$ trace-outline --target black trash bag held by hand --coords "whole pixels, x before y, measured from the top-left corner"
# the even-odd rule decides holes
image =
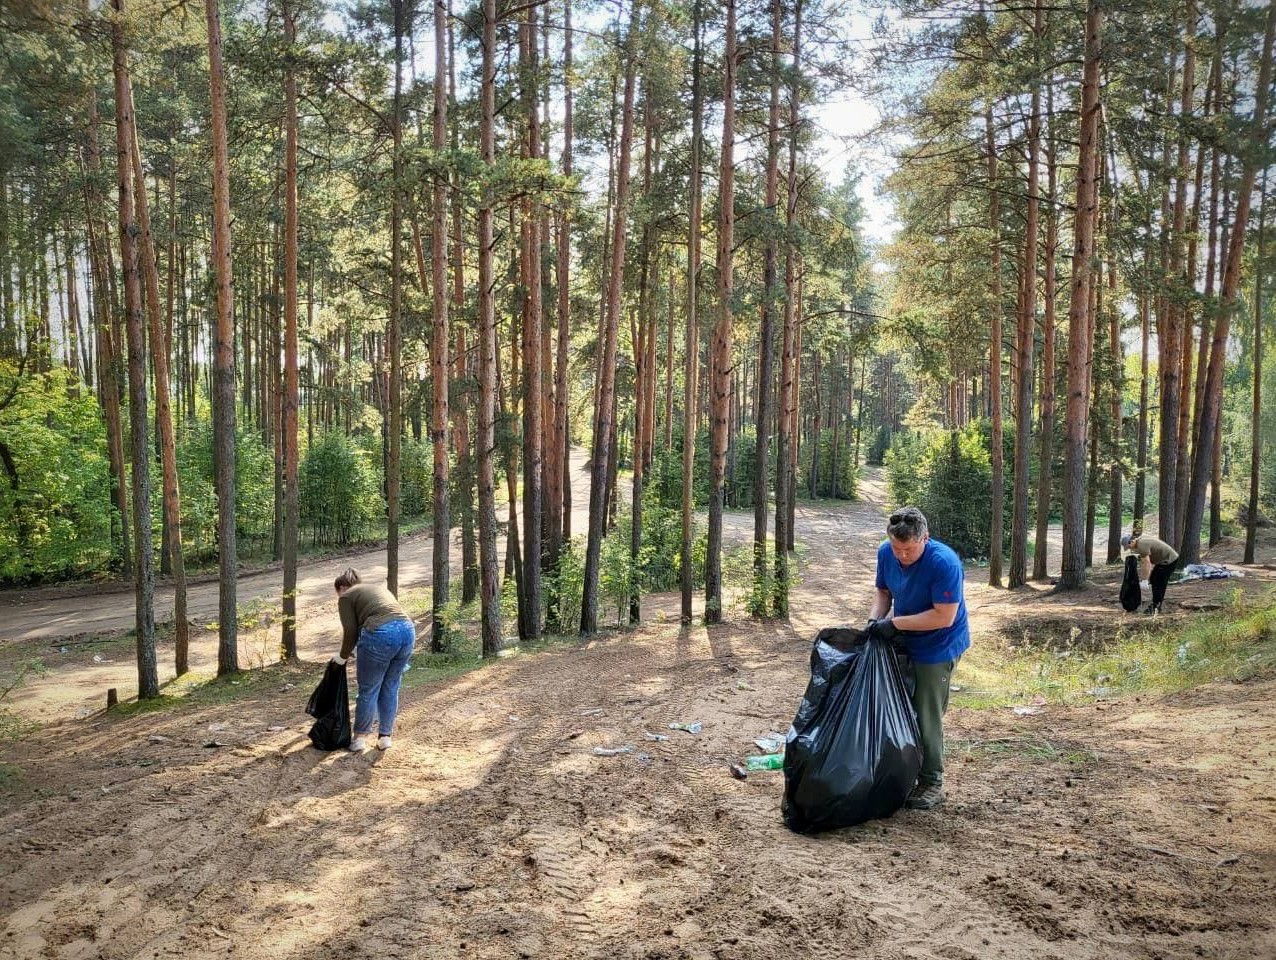
[[[811,679],[787,737],[784,761],[785,787],[782,811],[787,826],[796,832],[810,833],[844,827],[887,816],[901,808],[917,780],[923,758],[915,715],[895,653],[888,642],[849,627],[821,629],[811,653]]]
[[[306,710],[309,715],[318,718],[308,734],[316,749],[330,751],[347,747],[351,744],[351,721],[349,709],[347,672],[346,665],[329,661],[324,676],[310,698]]]
[[[1141,590],[1139,576],[1137,555],[1131,554],[1125,558],[1125,566],[1122,584],[1120,591],[1120,599],[1123,609],[1128,612],[1136,612],[1141,604]]]

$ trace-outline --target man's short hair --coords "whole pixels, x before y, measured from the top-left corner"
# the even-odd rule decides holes
[[[891,538],[901,541],[908,541],[919,540],[928,535],[928,523],[926,517],[918,508],[909,506],[901,508],[890,515],[888,520],[887,533]]]

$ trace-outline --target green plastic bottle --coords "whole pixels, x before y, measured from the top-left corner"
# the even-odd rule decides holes
[[[783,754],[778,753],[769,755],[758,755],[745,757],[744,764],[745,769],[749,771],[774,770],[782,770],[784,759]]]

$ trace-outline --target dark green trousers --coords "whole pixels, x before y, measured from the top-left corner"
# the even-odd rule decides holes
[[[951,676],[958,660],[932,664],[913,663],[914,681],[913,704],[916,712],[923,753],[923,763],[919,776],[919,784],[943,784],[943,717],[948,707]]]

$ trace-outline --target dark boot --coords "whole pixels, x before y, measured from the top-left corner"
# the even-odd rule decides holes
[[[918,783],[906,801],[906,806],[912,809],[927,810],[936,808],[943,804],[946,796],[941,784],[930,784]]]

